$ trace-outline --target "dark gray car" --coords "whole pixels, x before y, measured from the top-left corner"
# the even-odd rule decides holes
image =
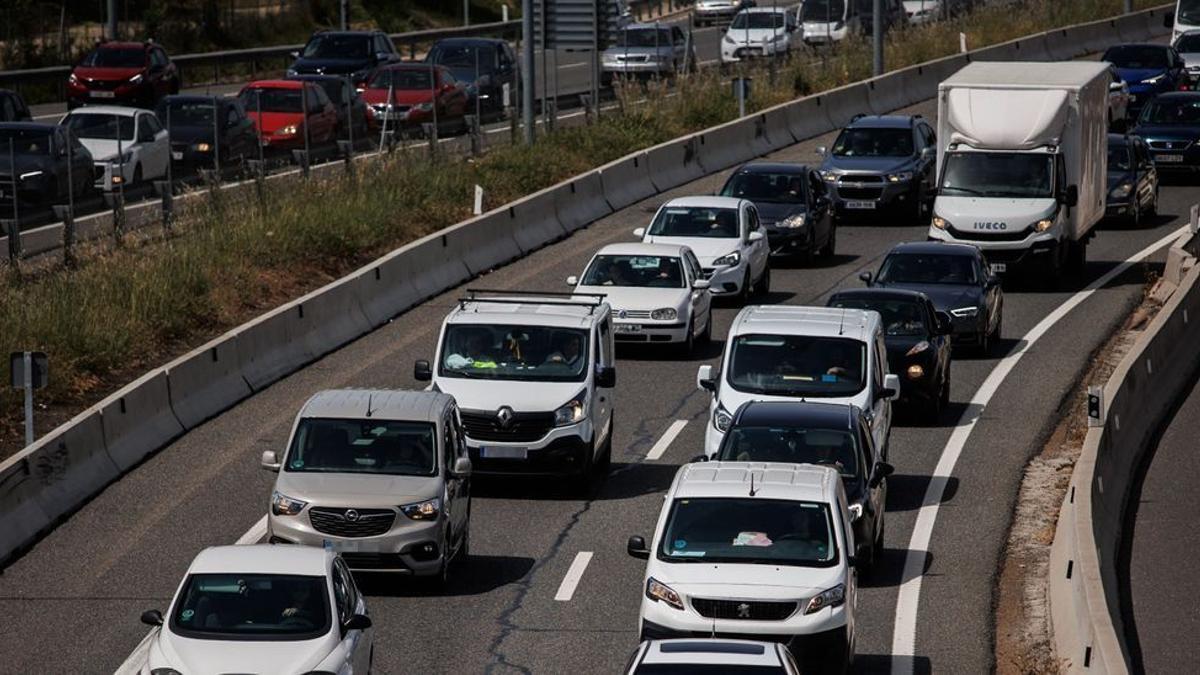
[[[10,210],[15,191],[18,204],[33,203],[44,205],[66,203],[69,188],[77,197],[92,191],[94,165],[92,156],[75,137],[68,140],[67,129],[58,126],[25,122],[0,123],[0,203]],[[6,210],[3,217],[11,217],[11,212]]]
[[[762,226],[766,229],[771,255],[797,256],[807,261],[815,256],[830,258],[836,254],[836,225],[833,221],[831,203],[819,175],[807,165],[777,162],[752,162],[737,169],[727,180],[719,195],[747,199],[754,203]]]
[[[935,183],[936,135],[931,125],[920,116],[890,116],[858,115],[840,133],[831,149],[819,148],[817,152],[823,159],[819,172],[831,192],[836,218],[871,217],[885,211],[918,221],[925,215],[933,200]]]

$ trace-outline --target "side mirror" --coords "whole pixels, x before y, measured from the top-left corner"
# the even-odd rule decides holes
[[[281,467],[281,462],[277,451],[273,450],[266,450],[262,452],[261,460],[261,464],[264,469],[275,472],[279,471]]]
[[[364,630],[370,628],[372,625],[372,621],[368,616],[361,614],[353,614],[343,625],[343,629],[347,631],[354,630]]]
[[[692,288],[696,290],[705,290],[710,288],[711,284],[709,280],[705,279],[697,279],[693,281]]]
[[[827,157],[828,153],[828,150],[826,146],[820,146],[815,150],[815,154],[820,157],[823,158]]]
[[[751,231],[748,235],[748,241],[752,243],[761,241],[765,238],[764,234],[760,231]]]
[[[857,569],[859,568],[861,559],[857,556],[852,555],[848,555],[846,559],[847,560],[847,564],[850,568]]]
[[[897,374],[886,374],[884,380],[884,387],[878,392],[878,397],[882,399],[891,400],[898,398],[900,391],[900,382]]]
[[[894,473],[894,467],[886,462],[876,462],[873,468],[869,484],[873,488],[878,487],[884,479]]]
[[[567,277],[565,283],[569,286],[573,287],[578,285],[579,281],[578,276],[572,275]]]
[[[470,459],[465,457],[460,457],[455,460],[452,470],[452,475],[459,477],[465,477],[470,475],[472,471],[472,464]]]
[[[713,375],[713,370],[710,364],[700,365],[697,372],[696,383],[698,388],[712,392],[716,392],[716,384]]]
[[[413,375],[415,380],[426,382],[432,380],[432,373],[429,361],[425,360],[417,360],[414,365]]]
[[[630,536],[627,542],[627,553],[632,557],[645,560],[649,558],[649,551],[643,537],[639,536]]]
[[[289,56],[293,59],[297,59],[301,56],[299,51],[291,51],[290,53],[289,51]]]
[[[924,160],[928,159],[932,156],[937,152],[933,146],[927,146],[922,149],[920,153],[920,157]]]
[[[707,462],[708,458],[706,454],[702,454],[696,456],[689,460],[689,463],[698,463]]]
[[[1168,28],[1174,28],[1175,19],[1175,15],[1173,11],[1169,11],[1163,15],[1163,27]]]
[[[985,280],[985,288],[991,288],[1000,285],[1000,278],[994,274],[989,272]]]
[[[1069,208],[1074,208],[1078,202],[1078,189],[1077,185],[1070,185],[1065,189],[1063,204]]]
[[[1109,90],[1113,92],[1121,91],[1125,84],[1121,81],[1113,81],[1110,84]]]
[[[144,624],[152,626],[163,626],[164,620],[161,611],[154,609],[143,612],[140,618],[141,622]]]
[[[596,373],[595,383],[597,387],[604,388],[613,388],[616,384],[616,369],[611,366],[605,366],[599,368]]]
[[[862,281],[868,286],[871,284],[873,277],[871,272],[867,271],[859,274],[858,278]]]
[[[637,228],[632,231],[635,237],[641,238],[645,236],[646,228]]]
[[[952,332],[952,318],[948,313],[941,311],[937,311],[935,315],[935,327],[937,335],[950,335]]]

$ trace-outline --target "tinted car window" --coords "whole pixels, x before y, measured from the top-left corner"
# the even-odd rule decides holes
[[[384,89],[393,88],[397,90],[432,90],[432,80],[431,73],[424,69],[402,68],[390,68],[377,71],[369,80],[368,87],[375,89]]]
[[[211,102],[205,101],[185,102],[175,101],[168,104],[161,104],[158,110],[159,117],[172,128],[205,126],[212,127],[213,123],[214,106]]]
[[[907,157],[913,154],[913,138],[911,128],[850,128],[842,130],[833,147],[832,154],[839,157]]]
[[[1123,45],[1109,48],[1104,54],[1102,60],[1112,63],[1118,67],[1130,69],[1166,69],[1169,65],[1168,52],[1165,48],[1148,45]]]
[[[807,0],[801,4],[800,12],[802,21],[811,22],[833,22],[838,21],[842,18],[846,6],[844,0]]]
[[[45,155],[50,155],[52,142],[50,132],[37,129],[27,129],[9,128],[0,130],[0,151],[8,152],[10,146],[16,154]]]
[[[325,634],[331,626],[331,616],[324,577],[291,575],[246,574],[191,574],[185,582],[170,620],[171,629],[178,634],[193,638],[226,639],[234,637],[283,640],[307,640]]]
[[[303,103],[301,99],[301,91],[296,89],[280,89],[256,87],[251,89],[245,89],[237,97],[248,110],[256,111],[260,109],[264,112],[303,113]]]
[[[830,306],[856,309],[871,310],[880,313],[886,336],[923,336],[927,334],[922,303],[916,299],[859,298],[861,297],[835,297],[831,299]]]
[[[1130,148],[1126,146],[1109,146],[1107,154],[1108,171],[1128,171],[1132,166]]]
[[[132,117],[79,112],[68,115],[65,124],[75,136],[86,139],[117,140],[119,135],[121,140],[130,141],[134,140],[134,121]]]
[[[742,12],[736,15],[731,25],[731,29],[753,30],[758,29],[777,29],[781,30],[785,27],[784,14],[776,12]]]
[[[828,505],[822,503],[751,498],[691,498],[674,500],[662,535],[658,558],[664,561],[754,563],[805,566],[831,566],[836,562],[838,554]]]
[[[889,255],[885,260],[878,275],[878,281],[884,283],[949,284],[976,284],[977,280],[974,261],[971,257],[963,255],[947,255],[905,253]]]
[[[1185,34],[1179,38],[1175,45],[1176,50],[1183,53],[1187,53],[1200,52],[1200,34]]]
[[[738,214],[736,209],[728,208],[668,207],[660,210],[648,229],[648,234],[652,235],[672,237],[692,237],[735,238],[739,236]]]
[[[428,423],[392,421],[306,418],[300,421],[284,469],[289,472],[348,473],[427,476],[437,474],[435,426]]]
[[[584,275],[582,283],[589,286],[646,287],[665,288],[684,288],[683,270],[679,258],[662,256],[602,255],[594,258]]]
[[[102,48],[93,51],[83,58],[81,65],[87,67],[124,68],[140,68],[146,65],[147,56],[145,51],[139,48],[133,49]]]
[[[846,338],[793,335],[770,335],[744,334],[732,340],[728,380],[736,390],[752,393],[789,396],[835,397],[853,395],[865,387],[866,345],[858,340]]]
[[[656,30],[651,28],[625,29],[618,34],[615,46],[619,47],[642,48],[652,48],[660,46],[669,46],[671,42],[671,31],[666,28]]]
[[[721,191],[721,195],[742,198],[756,202],[795,203],[803,204],[806,200],[804,175],[797,173],[771,173],[755,171],[743,171],[732,175]]]
[[[727,433],[717,454],[716,460],[732,461],[807,463],[831,467],[843,476],[856,477],[860,470],[858,459],[860,452],[853,433],[843,430],[829,430],[763,426],[734,426]]]
[[[1140,119],[1141,123],[1170,125],[1177,124],[1200,124],[1200,98],[1190,98],[1156,98],[1150,101],[1144,109]]]
[[[325,58],[364,59],[369,56],[371,40],[367,37],[354,35],[319,35],[310,40],[303,51],[302,56],[308,58]]]

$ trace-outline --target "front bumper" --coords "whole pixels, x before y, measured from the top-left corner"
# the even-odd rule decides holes
[[[1118,201],[1108,198],[1106,202],[1105,218],[1113,219],[1133,217],[1135,211],[1134,202],[1130,199]]]
[[[665,322],[648,319],[634,319],[614,319],[614,338],[616,342],[672,343],[686,342],[688,334],[688,324],[684,321]]]
[[[589,455],[594,452],[595,429],[589,419],[577,424],[553,428],[541,439],[530,442],[483,441],[467,436],[466,443],[472,466],[472,474],[478,476],[546,476],[559,477],[580,475],[585,472]],[[524,457],[501,457],[489,456],[488,449],[497,449],[504,452],[523,452]]]
[[[119,105],[144,102],[148,102],[150,90],[147,83],[143,82],[135,85],[126,83],[119,84],[114,87],[97,87],[91,88],[79,85],[68,85],[68,101],[71,107],[86,105]]]
[[[941,393],[936,371],[936,363],[929,359],[923,359],[918,356],[914,357],[905,357],[898,362],[889,364],[889,368],[892,372],[897,374],[901,381],[900,396],[897,402],[900,406],[919,405],[928,403],[937,399]],[[914,378],[909,375],[908,368],[914,365],[918,365],[924,370],[920,377]]]
[[[775,56],[786,53],[788,43],[786,39],[774,42],[758,43],[742,43],[730,44],[722,38],[721,45],[721,60],[725,63],[735,63],[743,60]]]
[[[861,181],[857,177],[845,179],[852,185],[843,184],[842,179],[832,183],[826,182],[833,203],[835,215],[842,218],[870,216],[875,213],[910,208],[914,199],[914,186],[911,181],[897,182],[890,182],[885,179],[878,181]]]
[[[1150,147],[1150,154],[1159,173],[1168,172],[1194,172],[1200,170],[1200,143],[1190,141],[1184,149],[1171,149],[1154,147],[1159,141],[1147,140]],[[1179,141],[1169,141],[1174,144]]]
[[[793,228],[779,228],[768,226],[767,233],[769,249],[772,255],[783,256],[795,255],[813,251],[813,232],[811,227],[807,224],[801,227]]]
[[[310,504],[297,516],[276,516],[268,511],[268,542],[279,544],[293,544],[320,547],[328,542],[333,549],[340,552],[352,571],[387,572],[420,576],[433,575],[439,571],[445,554],[441,547],[444,537],[444,520],[440,517],[435,521],[413,521],[396,509],[396,518],[388,532],[378,536],[355,538],[340,537],[322,533],[313,528],[308,514],[314,505]]]
[[[653,75],[672,74],[673,70],[669,62],[653,61],[604,61],[601,67],[602,75],[612,76],[617,75]]]
[[[998,273],[1003,274],[1021,267],[1036,267],[1048,264],[1059,252],[1060,243],[1057,238],[1060,224],[1045,232],[1038,233],[1029,228],[1023,238],[1010,240],[989,239],[983,236],[976,238],[970,237],[969,232],[957,237],[951,232],[930,226],[928,232],[928,240],[970,244],[980,248],[990,265],[1004,265],[1005,269]]]
[[[704,266],[703,271],[710,284],[710,293],[714,296],[729,296],[736,295],[742,292],[742,286],[744,281],[747,262],[743,259],[736,265],[716,268]]]
[[[710,637],[714,632],[721,636],[765,640],[790,643],[796,636],[816,636],[847,627],[848,613],[846,604],[825,608],[811,614],[803,614],[802,601],[797,603],[797,608],[792,615],[782,620],[716,619],[702,616],[691,605],[691,597],[684,596],[685,610],[676,609],[660,601],[651,600],[643,595],[640,613],[642,639],[652,639],[664,637]]]

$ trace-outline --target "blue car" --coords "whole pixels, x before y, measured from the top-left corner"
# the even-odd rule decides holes
[[[1130,99],[1128,107],[1129,116],[1134,119],[1146,104],[1160,94],[1177,90],[1188,82],[1184,61],[1170,45],[1147,43],[1143,44],[1127,44],[1109,47],[1101,59],[1114,65],[1121,79],[1128,84]]]
[[[1200,167],[1200,92],[1187,91],[1163,94],[1150,102],[1142,112],[1133,133],[1145,140],[1158,173],[1179,172],[1196,172]]]

